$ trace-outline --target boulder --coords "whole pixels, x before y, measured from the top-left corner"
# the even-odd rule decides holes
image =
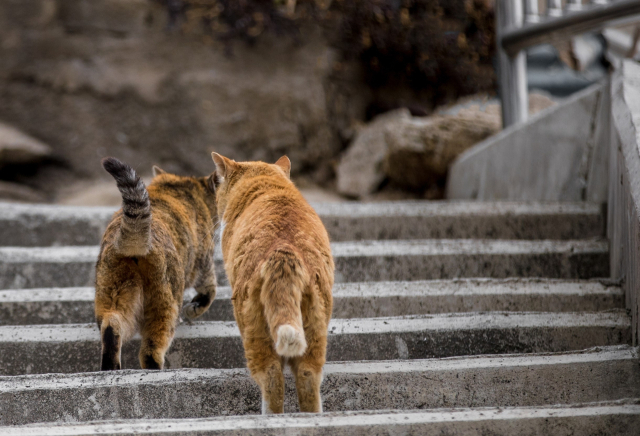
[[[502,127],[499,101],[476,96],[468,98],[461,103],[430,117],[406,119],[395,128],[386,132],[387,151],[383,167],[385,175],[393,185],[407,190],[422,191],[436,184],[443,185],[450,165],[456,157],[475,144],[500,131]],[[532,92],[529,96],[529,110],[532,115],[555,104],[548,96]]]
[[[387,150],[383,167],[384,174],[395,186],[410,190],[422,190],[442,181],[446,175],[449,164],[460,154],[473,145],[498,132],[501,128],[501,120],[492,113],[471,108],[459,110],[458,115],[436,115],[422,118],[414,117],[404,120],[397,127],[386,132]]]
[[[437,185],[442,186],[449,166],[456,157],[470,147],[501,130],[500,106],[497,100],[482,96],[474,96],[463,99],[456,105],[441,109],[427,117],[412,117],[408,109],[400,109],[386,113],[377,117],[357,134],[353,142],[342,157],[337,168],[337,188],[340,193],[349,197],[360,198],[375,193],[384,181],[388,181],[395,187],[416,192],[423,192]],[[529,104],[532,115],[556,103],[544,95],[531,93]]]
[[[384,181],[386,176],[382,170],[382,166],[388,151],[387,132],[399,129],[402,124],[411,120],[410,110],[403,108],[383,114],[377,117],[357,134],[353,142],[341,159],[336,170],[338,192],[346,196],[358,198],[377,191],[380,185]]]
[[[51,155],[52,149],[47,145],[6,124],[0,123],[0,168],[7,165],[36,163]]]

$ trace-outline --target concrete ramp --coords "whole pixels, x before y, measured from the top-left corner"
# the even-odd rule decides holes
[[[523,201],[593,201],[602,203],[607,201],[609,137],[608,127],[610,112],[608,83],[600,83],[592,86],[570,97],[565,101],[534,116],[524,124],[513,126],[482,142],[463,153],[451,166],[447,180],[446,197],[453,200],[470,200],[495,201],[500,200]]]

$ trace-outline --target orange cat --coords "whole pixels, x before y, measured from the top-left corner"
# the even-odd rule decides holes
[[[262,389],[263,413],[282,413],[284,400],[284,364],[289,363],[295,377],[300,409],[304,412],[322,412],[320,387],[326,352],[328,326],[332,310],[332,293],[334,266],[327,232],[318,216],[289,179],[290,161],[284,156],[274,165],[258,162],[237,162],[212,153],[215,164],[214,183],[218,212],[222,227],[222,248],[226,271],[233,291],[234,314],[241,333],[248,366],[252,376]]]
[[[216,286],[213,251],[213,239],[217,215],[213,190],[213,176],[197,178],[172,175],[154,167],[154,178],[148,189],[132,168],[114,158],[104,158],[102,165],[115,179],[123,198],[123,207],[114,216],[104,234],[96,267],[95,313],[102,340],[102,370],[121,369],[121,346],[139,330],[142,337],[139,359],[142,368],[162,370],[166,352],[172,341],[179,316],[185,287],[194,285],[198,293],[191,302],[184,307],[183,314],[188,318],[198,317],[208,309],[215,296]]]

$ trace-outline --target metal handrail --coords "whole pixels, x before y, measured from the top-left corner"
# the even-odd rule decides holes
[[[604,5],[600,4],[594,5],[588,9],[584,9],[571,13],[571,9],[567,8],[567,14],[562,16],[535,24],[524,25],[523,27],[505,31],[502,35],[501,42],[502,48],[510,55],[516,54],[521,50],[540,44],[562,41],[580,34],[600,29],[612,21],[634,15],[640,14],[640,0],[621,0],[620,1]]]
[[[538,44],[564,41],[576,35],[597,30],[616,22],[640,14],[640,0],[592,0],[588,3],[584,3],[580,0],[548,0],[546,15],[541,15],[538,10],[538,0],[497,0],[496,5],[496,39],[499,68],[498,73],[502,107],[503,123],[505,127],[524,121],[528,118],[528,99],[526,77],[526,61],[524,49]]]

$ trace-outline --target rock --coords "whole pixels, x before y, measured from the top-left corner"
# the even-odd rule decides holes
[[[0,181],[0,201],[22,202],[37,203],[44,202],[45,200],[44,196],[37,191],[27,186],[12,182]]]
[[[534,115],[543,110],[553,106],[557,104],[557,102],[550,98],[549,94],[543,93],[534,92],[529,94],[529,114]]]
[[[52,150],[49,146],[41,142],[6,124],[0,123],[0,168],[7,165],[35,163],[51,155]]]
[[[341,159],[336,171],[338,192],[346,196],[358,198],[377,191],[380,185],[385,180],[385,175],[382,170],[382,165],[388,152],[387,132],[400,127],[402,123],[412,120],[409,110],[403,108],[383,114],[377,117],[357,134],[355,139]]]
[[[496,123],[499,123],[501,115],[501,108],[499,100],[484,94],[478,94],[459,99],[455,104],[442,107],[436,110],[435,114],[446,115],[458,115],[462,110],[477,111],[481,111],[496,118]],[[556,105],[557,101],[553,100],[549,94],[543,91],[538,90],[529,93],[529,116],[534,115],[543,110],[549,107]]]
[[[438,185],[442,186],[450,163],[465,150],[501,130],[500,106],[497,100],[482,96],[473,96],[462,99],[455,105],[441,109],[429,117],[412,117],[408,109],[401,109],[380,115],[359,132],[337,167],[337,188],[341,194],[357,198],[367,197],[376,192],[384,180],[389,180],[394,187],[422,193],[430,197],[437,194],[426,192]],[[548,96],[532,92],[529,99],[530,113],[534,114],[555,104]]]
[[[414,117],[402,121],[397,127],[386,132],[387,152],[384,161],[383,170],[386,176],[397,186],[412,190],[422,190],[442,181],[446,175],[449,164],[460,154],[470,147],[499,131],[501,122],[500,118],[489,112],[467,108],[459,111],[457,115],[435,115],[423,118]]]
[[[435,185],[443,185],[449,166],[456,157],[472,146],[501,130],[500,104],[495,100],[475,96],[467,98],[464,102],[430,117],[420,118],[415,117],[405,120],[396,128],[387,131],[386,141],[388,148],[383,169],[384,173],[394,185],[404,189],[423,191]],[[556,104],[548,96],[532,92],[529,96],[529,110],[531,115]]]

